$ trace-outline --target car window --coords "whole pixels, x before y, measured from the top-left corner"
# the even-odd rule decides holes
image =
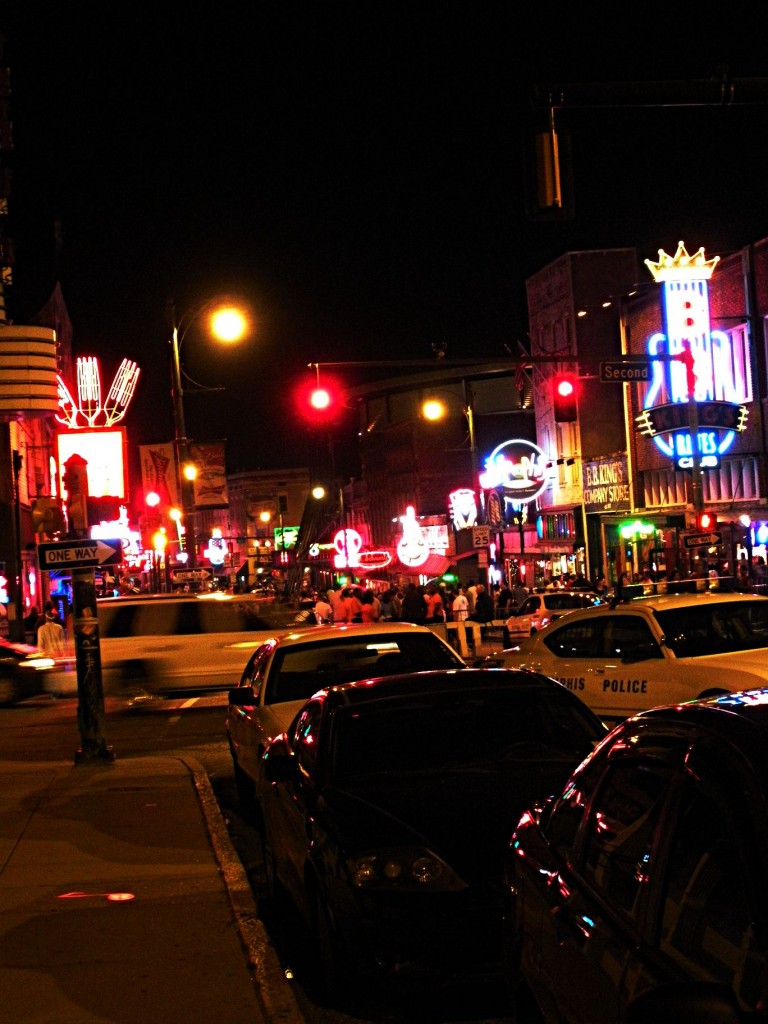
[[[239,685],[246,686],[250,685],[256,687],[260,684],[267,666],[269,658],[275,646],[275,641],[273,640],[262,645],[256,649],[247,664]]]
[[[125,638],[135,635],[134,620],[138,609],[136,605],[126,605],[112,606],[99,604],[97,610],[100,634],[101,637]]]
[[[587,806],[597,784],[605,768],[604,758],[598,755],[583,763],[576,771],[569,781],[564,791],[555,801],[551,807],[543,827],[544,832],[553,848],[567,864],[573,862],[575,843],[578,832],[585,815]]]
[[[649,625],[644,618],[634,615],[622,615],[613,617],[607,616],[602,618],[604,633],[604,655],[609,658],[639,658],[643,659],[654,658],[663,658],[663,653],[655,639]]]
[[[271,667],[265,697],[267,704],[309,699],[315,692],[325,687],[372,677],[427,670],[464,668],[466,664],[431,632],[410,632],[381,633],[358,637],[342,636],[278,648]]]
[[[689,972],[698,975],[702,969],[714,980],[737,986],[743,998],[753,1009],[762,990],[761,980],[765,956],[753,926],[754,914],[742,881],[746,868],[736,837],[743,823],[735,821],[720,803],[695,785],[683,804],[670,854],[661,918],[660,949]]]
[[[415,694],[411,701],[401,693],[396,701],[383,700],[336,710],[334,717],[334,778],[338,781],[391,772],[450,771],[482,767],[484,771],[514,769],[528,761],[552,763],[573,762],[587,755],[602,735],[600,727],[568,693],[536,688],[499,687],[490,690],[482,688]]]
[[[571,658],[603,658],[603,627],[601,618],[596,617],[564,625],[555,631],[549,633],[544,641],[547,648],[558,657]]]
[[[310,775],[315,775],[319,746],[319,735],[323,709],[321,704],[313,702],[304,709],[299,716],[293,729],[292,746],[301,768]]]
[[[519,615],[527,615],[534,614],[539,608],[541,603],[541,599],[535,596],[527,598],[514,614]]]
[[[656,612],[656,617],[664,634],[666,642],[678,657],[691,657],[733,652],[768,647],[768,600],[759,599],[752,601],[721,602],[714,604],[699,602],[680,608]]]
[[[271,627],[257,612],[258,607],[255,602],[232,600],[207,600],[198,602],[200,614],[200,631],[206,633],[220,633],[266,631]]]
[[[605,896],[608,902],[631,917],[638,915],[641,894],[648,880],[655,831],[674,774],[666,765],[643,763],[630,759],[625,762],[611,765],[592,805],[586,827],[583,872],[586,879]]]

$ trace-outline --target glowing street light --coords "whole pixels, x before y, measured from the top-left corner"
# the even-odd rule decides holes
[[[241,340],[249,330],[249,321],[244,311],[230,302],[223,301],[219,298],[213,298],[186,312],[177,320],[174,301],[169,297],[166,313],[171,332],[170,343],[171,347],[172,395],[174,421],[174,446],[176,459],[177,481],[185,522],[189,563],[193,568],[196,564],[196,546],[193,520],[194,508],[194,493],[192,484],[197,474],[196,467],[190,462],[189,445],[186,429],[183,400],[184,391],[182,378],[181,349],[187,331],[191,325],[201,314],[208,312],[208,330],[213,337],[228,344]]]

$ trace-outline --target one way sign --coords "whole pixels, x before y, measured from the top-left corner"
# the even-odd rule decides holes
[[[96,539],[94,540],[69,540],[42,544],[38,545],[39,566],[41,570],[49,571],[57,569],[80,568],[119,564],[123,559],[122,541],[118,539]]]

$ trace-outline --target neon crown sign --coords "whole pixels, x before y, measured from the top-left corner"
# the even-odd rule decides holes
[[[666,333],[654,333],[647,341],[647,353],[651,359],[652,379],[645,392],[642,413],[637,417],[638,431],[652,437],[660,451],[674,459],[682,469],[693,465],[693,432],[701,467],[714,466],[733,443],[736,433],[745,429],[748,412],[744,404],[753,398],[749,354],[745,341],[711,329],[708,284],[719,261],[717,256],[707,259],[702,248],[690,255],[681,240],[674,257],[659,249],[659,262],[645,261],[657,283],[662,284]]]

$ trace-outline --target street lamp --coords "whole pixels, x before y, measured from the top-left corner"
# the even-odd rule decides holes
[[[466,419],[467,424],[470,460],[471,487],[475,488],[478,475],[477,453],[475,435],[473,399],[471,386],[467,380],[462,380],[462,411]],[[421,404],[421,412],[424,419],[433,422],[444,418],[449,413],[448,402],[433,390]]]
[[[184,392],[181,359],[181,349],[187,331],[194,321],[205,312],[210,312],[208,325],[210,334],[221,342],[230,343],[240,341],[248,329],[248,319],[241,307],[220,297],[214,297],[187,311],[177,320],[174,301],[170,297],[167,303],[166,314],[171,333],[171,391],[174,421],[174,450],[176,461],[177,484],[184,518],[188,563],[191,567],[196,567],[196,541],[194,527],[194,480],[197,474],[196,468],[191,461],[185,421],[183,398]]]

